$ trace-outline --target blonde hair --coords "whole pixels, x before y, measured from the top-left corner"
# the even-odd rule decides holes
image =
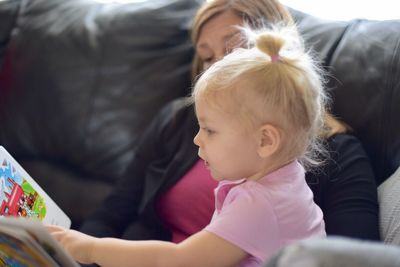
[[[305,52],[302,41],[294,27],[282,27],[255,32],[249,29],[245,30],[246,39],[256,46],[250,49],[239,48],[211,66],[198,80],[193,89],[192,96],[195,101],[204,100],[210,103],[215,103],[221,99],[223,104],[233,100],[233,107],[240,107],[242,117],[247,117],[254,127],[267,123],[271,124],[280,129],[285,143],[279,152],[280,161],[286,162],[295,158],[299,159],[305,167],[316,165],[320,162],[317,156],[324,152],[318,137],[324,127],[324,117],[326,113],[327,97],[325,93],[322,70],[309,53]]]
[[[274,24],[278,24],[286,26],[295,26],[294,21],[286,7],[281,4],[278,0],[209,0],[203,4],[201,8],[198,11],[193,21],[191,36],[193,44],[197,43],[201,30],[205,23],[211,19],[224,12],[230,10],[242,18],[244,22],[254,28],[258,28],[265,25],[267,23]],[[329,112],[324,115],[325,121],[325,126],[323,131],[320,132],[321,136],[327,138],[334,135],[334,134],[347,132],[350,128],[347,125],[333,117]],[[203,63],[196,51],[195,52],[192,65],[192,77],[194,81],[203,71]]]

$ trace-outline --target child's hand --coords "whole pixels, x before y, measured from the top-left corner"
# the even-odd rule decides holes
[[[85,264],[89,264],[93,263],[92,257],[92,253],[94,245],[97,239],[97,238],[87,235],[77,231],[68,229],[58,226],[50,225],[46,225],[47,229],[51,234],[68,252],[74,259],[81,263]]]

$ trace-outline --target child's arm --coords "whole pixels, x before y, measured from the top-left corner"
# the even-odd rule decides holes
[[[58,227],[49,226],[48,229],[53,235],[76,260],[82,263],[96,263],[104,267],[111,266],[124,266],[155,267],[159,266],[168,267],[168,266],[175,267],[214,267],[234,266],[247,256],[246,252],[229,242],[207,231],[202,231],[190,237],[179,244],[175,244],[170,242],[156,241],[132,241],[110,238],[95,238],[73,230],[69,230]]]

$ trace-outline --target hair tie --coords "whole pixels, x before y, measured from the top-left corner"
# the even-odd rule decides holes
[[[277,55],[272,55],[271,57],[271,61],[272,63],[276,63],[276,62],[280,61],[280,57],[279,54],[275,54]]]

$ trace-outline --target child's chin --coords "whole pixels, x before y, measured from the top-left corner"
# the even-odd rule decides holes
[[[212,172],[214,171],[210,171],[212,178],[217,181],[221,181],[225,179],[222,177],[220,176],[222,175],[218,175],[216,174]]]

